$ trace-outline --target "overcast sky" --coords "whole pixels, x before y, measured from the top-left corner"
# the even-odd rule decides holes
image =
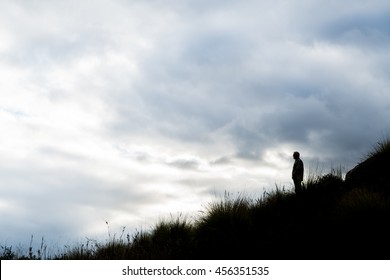
[[[132,0],[56,1],[0,0],[0,245],[29,241],[31,235],[59,244],[98,237],[107,238],[107,221],[112,233],[120,233],[121,226],[130,232],[136,229],[149,229],[159,220],[181,213],[192,216],[225,192],[242,192],[257,196],[278,186],[291,189],[292,152],[299,150],[308,174],[341,166],[344,172],[353,167],[390,128],[390,2],[385,0],[363,1],[296,0],[292,1],[267,0]]]

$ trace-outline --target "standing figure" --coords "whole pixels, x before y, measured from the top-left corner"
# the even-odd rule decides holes
[[[293,157],[295,160],[292,171],[292,178],[294,183],[295,191],[296,194],[300,194],[302,191],[302,184],[304,173],[304,166],[303,162],[300,158],[300,155],[297,151],[293,153]]]

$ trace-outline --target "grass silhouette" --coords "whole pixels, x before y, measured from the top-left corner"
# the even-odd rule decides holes
[[[390,158],[390,139],[387,138],[349,174],[344,181],[339,170],[332,170],[328,175],[312,176],[304,183],[304,192],[299,196],[291,191],[278,188],[255,199],[243,194],[234,195],[226,193],[222,200],[209,203],[201,213],[200,217],[192,221],[183,216],[175,217],[159,222],[149,231],[139,231],[132,236],[126,235],[124,227],[119,237],[109,234],[109,240],[104,244],[89,240],[84,244],[71,248],[50,258],[55,259],[101,259],[105,260],[126,259],[283,259],[389,259],[390,249],[390,230],[387,225],[390,215],[389,174],[384,172],[389,165],[383,166]],[[42,253],[35,255],[31,253],[27,256],[19,256],[11,248],[3,247],[1,259],[42,259]]]

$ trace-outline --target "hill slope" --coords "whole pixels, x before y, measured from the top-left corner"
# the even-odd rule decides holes
[[[210,204],[201,217],[193,224],[182,218],[160,223],[150,232],[141,232],[126,242],[122,240],[114,240],[103,246],[97,246],[89,257],[99,259],[388,259],[390,255],[390,229],[388,225],[390,218],[390,173],[388,169],[390,165],[390,140],[379,144],[368,157],[348,173],[346,180],[342,179],[340,175],[330,174],[319,177],[305,185],[306,189],[302,195],[298,196],[288,191],[277,190],[258,199],[253,199],[241,196],[232,198],[227,195],[225,200]],[[61,256],[65,258],[75,257],[71,254]]]
[[[369,156],[348,173],[344,181],[339,174],[327,174],[305,183],[305,192],[298,196],[291,192],[278,189],[257,199],[242,196],[234,197],[227,195],[224,200],[212,203],[205,209],[202,216],[193,223],[181,217],[157,224],[151,232],[139,232],[131,237],[115,239],[115,236],[105,244],[89,244],[71,249],[55,257],[57,259],[226,259],[390,259],[390,229],[388,225],[390,218],[390,175],[388,171],[390,164],[390,140],[379,144]],[[3,258],[16,256],[8,251],[3,253]]]

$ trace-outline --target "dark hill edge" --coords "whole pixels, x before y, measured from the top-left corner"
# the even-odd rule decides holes
[[[233,197],[227,193],[224,200],[210,203],[202,213],[201,217],[192,222],[184,217],[171,218],[171,220],[160,222],[150,232],[139,232],[131,237],[127,235],[125,240],[122,233],[119,239],[112,238],[105,244],[96,243],[74,248],[53,258],[58,259],[138,259],[142,260],[183,259],[200,259],[204,260],[219,259],[255,259],[259,260],[322,259],[369,259],[390,259],[390,229],[388,225],[390,218],[390,171],[390,155],[389,151],[390,140],[383,142],[364,160],[349,172],[344,181],[340,173],[331,173],[311,180],[305,184],[305,190],[299,197],[290,191],[277,189],[256,199],[241,195]]]
[[[389,237],[390,231],[387,225],[390,215],[390,198],[363,188],[356,188],[349,190],[338,189],[328,192],[324,189],[328,187],[327,182],[333,183],[339,179],[329,175],[321,178],[321,185],[316,185],[317,189],[308,189],[304,196],[298,197],[289,192],[277,191],[257,201],[251,201],[243,197],[212,204],[203,218],[192,224],[183,219],[160,224],[150,233],[139,234],[129,246],[128,250],[123,257],[133,259],[294,259],[388,259],[390,246]],[[95,256],[105,258],[113,257],[109,255],[99,255],[101,251]],[[343,181],[338,181],[340,187],[344,186]]]
[[[389,195],[390,191],[390,137],[378,143],[373,149],[373,151],[368,154],[367,158],[360,163],[346,174],[346,182],[349,186],[354,187],[363,187],[375,191],[383,192]]]
[[[149,232],[140,232],[127,242],[113,240],[104,246],[98,246],[90,257],[98,259],[269,259],[390,259],[390,229],[388,225],[390,218],[390,171],[390,140],[386,139],[377,146],[369,156],[348,173],[344,181],[340,173],[331,173],[306,182],[304,194],[298,196],[291,192],[278,189],[257,199],[249,198],[239,194],[236,198],[227,195],[223,201],[211,203],[200,218],[193,222],[180,217],[167,222],[162,222]],[[72,258],[72,255],[64,255],[63,258]]]

